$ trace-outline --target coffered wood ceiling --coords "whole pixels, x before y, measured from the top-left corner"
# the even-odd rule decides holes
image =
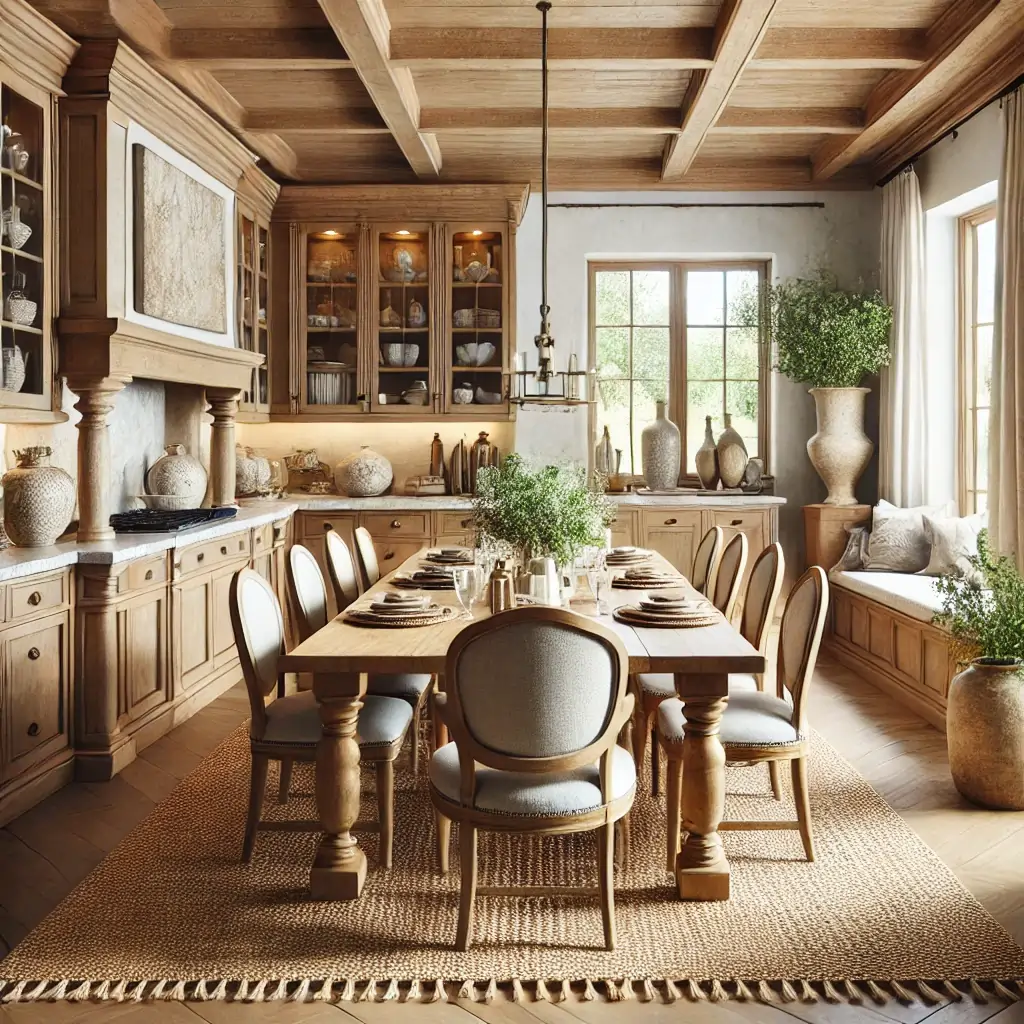
[[[851,188],[871,185],[1024,73],[1024,0],[557,0],[549,17],[551,72],[551,185],[563,189],[663,188],[742,189]],[[241,137],[281,180],[378,183],[536,181],[539,176],[539,15],[532,0],[33,0],[37,8],[77,38],[121,36]]]

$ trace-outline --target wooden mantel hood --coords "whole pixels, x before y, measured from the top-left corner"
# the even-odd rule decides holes
[[[141,378],[189,384],[201,387],[244,390],[250,385],[252,369],[262,363],[264,357],[258,353],[165,334],[121,318],[86,319],[61,317],[58,321],[60,372],[69,378],[114,378],[123,380]]]

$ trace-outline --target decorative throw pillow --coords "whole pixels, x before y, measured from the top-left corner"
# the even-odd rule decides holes
[[[861,525],[845,527],[848,534],[848,542],[842,556],[833,568],[838,571],[858,571],[864,568],[870,537],[870,531],[867,526]]]
[[[924,517],[947,518],[957,515],[954,501],[941,506],[925,506],[903,509],[883,500],[873,510],[871,535],[865,568],[869,570],[905,573],[918,573],[929,563],[930,543],[924,529]]]
[[[926,515],[923,521],[924,529],[931,545],[929,563],[922,571],[922,575],[935,576],[950,575],[980,582],[980,574],[970,563],[968,559],[978,554],[978,535],[986,524],[986,517],[984,513],[962,518],[934,518]]]

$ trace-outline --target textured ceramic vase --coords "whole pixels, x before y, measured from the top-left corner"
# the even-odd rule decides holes
[[[665,402],[659,401],[656,405],[656,419],[647,425],[642,431],[641,440],[643,475],[648,488],[653,491],[665,491],[675,489],[678,485],[681,451],[680,431],[677,426],[666,417]]]
[[[706,490],[716,490],[720,479],[716,445],[712,430],[712,416],[706,416],[704,441],[695,456],[695,464],[696,472],[702,486]]]
[[[165,447],[165,454],[152,465],[146,475],[146,488],[149,495],[167,495],[188,499],[193,507],[200,507],[206,494],[207,474],[202,464],[188,453],[182,444],[170,444]]]
[[[74,512],[75,498],[74,480],[64,470],[49,465],[51,447],[43,446],[16,451],[17,467],[7,472],[2,479],[4,491],[4,528],[11,541],[16,545],[24,547],[38,547],[53,544],[68,526]]]
[[[348,496],[356,497],[380,495],[387,491],[392,482],[393,474],[391,463],[384,457],[364,445],[359,452],[347,456],[338,463],[335,470],[335,481],[339,490]]]
[[[815,399],[817,418],[817,433],[807,442],[807,451],[812,464],[829,491],[823,503],[840,506],[857,505],[855,486],[871,459],[875,447],[864,431],[865,399],[871,389],[859,388],[812,388],[809,392]]]
[[[265,494],[271,490],[271,467],[268,459],[256,455],[252,448],[240,446],[236,446],[236,483],[235,492],[237,497]]]
[[[724,417],[725,428],[719,438],[716,446],[719,475],[724,488],[735,488],[741,485],[749,458],[742,436],[731,426],[731,414],[725,412]]]
[[[956,787],[967,799],[987,807],[1012,810],[1024,810],[1024,668],[1019,661],[981,658],[951,680],[947,703],[947,736],[950,770]]]

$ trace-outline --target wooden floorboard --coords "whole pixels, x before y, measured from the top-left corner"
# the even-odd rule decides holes
[[[1024,813],[991,812],[970,805],[955,791],[949,775],[944,735],[845,668],[822,658],[810,697],[811,724],[851,763],[957,874],[961,881],[1020,942],[1024,939]],[[664,1004],[584,1002],[515,1004],[501,998],[490,1004],[454,1000],[436,1004],[366,1003],[327,1005],[198,1003],[120,1004],[19,1004],[0,1007],[0,1024],[88,1024],[115,1021],[125,1024],[232,1024],[237,1021],[255,1024],[387,1024],[409,1021],[419,1024],[617,1024],[639,1018],[647,1024],[682,1021],[692,1024],[892,1024],[982,1024],[1024,1024],[1024,1003],[978,1005],[970,1001],[936,1006],[795,1004]],[[249,715],[245,690],[239,685],[141,753],[140,757],[109,783],[73,783],[0,830],[0,952],[15,945],[51,909],[192,770]]]

